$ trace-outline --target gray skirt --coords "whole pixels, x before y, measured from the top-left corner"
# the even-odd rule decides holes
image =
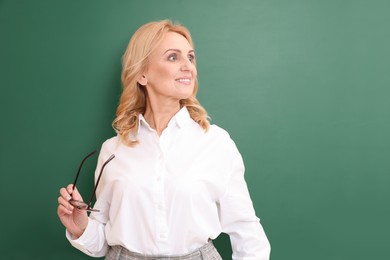
[[[222,259],[216,248],[215,248],[211,240],[210,242],[198,249],[188,254],[182,255],[176,255],[172,256],[166,255],[146,255],[129,251],[121,246],[114,246],[110,247],[108,252],[104,260],[136,260],[140,259],[147,260],[154,260],[158,259],[165,260],[220,260]]]

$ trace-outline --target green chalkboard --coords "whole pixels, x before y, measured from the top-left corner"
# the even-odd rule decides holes
[[[0,245],[1,259],[90,259],[66,243],[64,229],[56,215],[58,189],[72,181],[81,158],[114,134],[111,126],[121,89],[121,57],[133,32],[146,22],[168,18],[185,24],[193,34],[197,56],[200,87],[198,98],[211,116],[212,122],[226,129],[235,141],[244,158],[248,185],[255,208],[271,243],[273,260],[346,260],[389,259],[390,208],[390,70],[390,2],[383,0],[346,0],[342,1],[276,0],[216,0],[212,1],[168,0],[164,1],[140,0],[102,1],[0,0],[0,164],[1,184]],[[96,158],[86,164],[79,181],[81,191],[88,195],[92,189]],[[229,238],[223,234],[215,243],[225,260],[231,258]]]

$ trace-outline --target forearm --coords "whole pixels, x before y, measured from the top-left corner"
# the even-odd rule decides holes
[[[67,230],[66,236],[70,243],[76,248],[88,255],[94,257],[101,257],[105,255],[108,249],[108,246],[106,241],[105,232],[105,225],[101,223],[96,220],[89,218],[87,227],[84,232],[79,238],[73,239],[71,235]]]
[[[253,221],[251,222],[242,222],[234,224],[230,227],[228,231],[230,238],[233,252],[232,259],[235,260],[269,260],[270,254],[271,249],[270,244],[262,227],[258,221]]]

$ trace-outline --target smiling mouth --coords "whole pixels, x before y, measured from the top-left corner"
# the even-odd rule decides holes
[[[189,78],[180,78],[175,80],[178,82],[184,84],[190,84],[191,83],[191,79]]]

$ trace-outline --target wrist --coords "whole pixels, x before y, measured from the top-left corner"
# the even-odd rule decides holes
[[[84,233],[88,225],[89,219],[88,217],[85,222],[84,220],[82,223],[77,223],[74,230],[71,231],[73,232],[70,232],[72,237],[72,239],[77,239],[81,237]]]
[[[86,228],[82,229],[80,229],[74,232],[70,233],[71,235],[72,240],[75,240],[80,238],[84,232]]]

